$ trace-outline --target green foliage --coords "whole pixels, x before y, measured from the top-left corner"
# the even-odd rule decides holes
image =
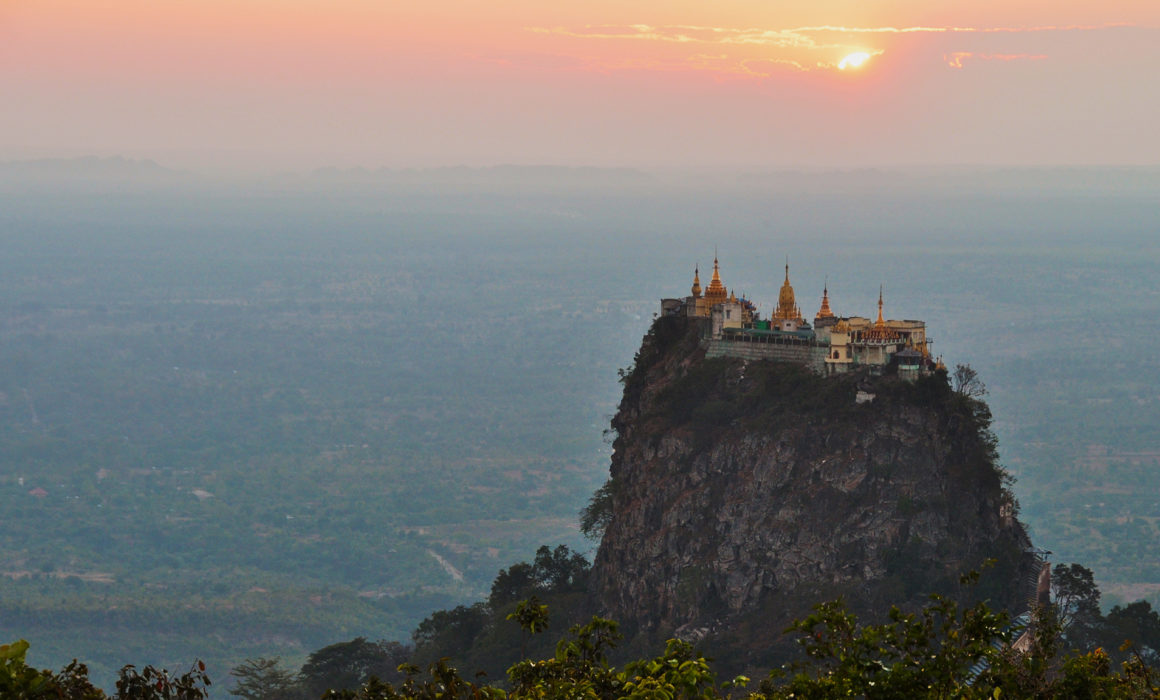
[[[802,635],[800,643],[811,663],[791,676],[788,681],[768,694],[772,697],[946,697],[969,684],[971,668],[980,662],[993,663],[1000,657],[1000,645],[1009,641],[1006,614],[993,612],[983,603],[962,611],[953,600],[935,594],[931,604],[918,613],[904,613],[893,607],[885,624],[861,626],[841,602],[819,605],[813,614],[795,623],[790,629]]]
[[[951,375],[954,391],[969,397],[977,397],[985,395],[987,391],[986,387],[979,375],[977,371],[968,364],[958,364]]]
[[[624,385],[626,397],[638,391],[648,371],[662,358],[683,340],[688,340],[688,323],[683,317],[663,316],[654,320],[642,341],[639,349],[634,356],[633,363],[627,368],[618,370],[619,380]]]
[[[534,635],[545,631],[549,623],[548,606],[540,603],[539,599],[535,595],[524,601],[520,601],[513,612],[508,614],[505,619],[518,622],[522,630],[521,645],[521,657],[526,657],[526,640],[529,635]]]
[[[493,583],[488,601],[489,606],[494,610],[534,594],[583,592],[586,588],[590,567],[583,555],[572,551],[565,545],[559,545],[554,549],[544,545],[538,548],[533,563],[519,563],[499,572]]]
[[[299,675],[301,684],[309,696],[317,697],[328,689],[357,687],[373,677],[389,680],[395,679],[397,666],[407,659],[409,650],[396,643],[388,642],[371,642],[361,637],[328,646],[312,653],[303,665]]]
[[[588,503],[582,510],[580,514],[580,530],[589,540],[600,541],[611,519],[615,500],[616,484],[611,476],[605,482],[591,497]]]
[[[914,613],[893,608],[882,624],[861,624],[840,600],[816,606],[812,614],[794,623],[787,632],[797,635],[804,659],[771,672],[758,688],[743,696],[750,700],[830,699],[847,696],[871,699],[952,698],[998,700],[1002,698],[1151,698],[1160,691],[1155,673],[1138,654],[1116,668],[1108,655],[1101,649],[1061,656],[1060,628],[1051,609],[1039,611],[1030,630],[1013,628],[1006,614],[992,611],[985,602],[964,606],[947,597],[932,594],[928,604]],[[749,683],[745,676],[720,685],[711,661],[686,641],[669,640],[660,656],[627,661],[620,669],[610,664],[609,653],[622,638],[616,622],[594,616],[587,624],[573,626],[549,658],[520,660],[507,669],[508,689],[466,682],[443,659],[428,666],[429,678],[419,679],[417,666],[407,668],[407,679],[397,687],[371,680],[358,690],[327,695],[348,700],[402,700],[406,698],[503,698],[537,700],[580,698],[591,700],[725,700]],[[1011,642],[1025,631],[1031,640],[1015,652]],[[979,583],[979,574],[971,573],[960,580],[969,588]]]
[[[0,646],[0,696],[21,700],[43,696],[47,697],[52,690],[53,679],[48,671],[38,671],[25,664],[25,656],[30,644],[25,640],[19,640],[13,643]]]
[[[23,639],[11,644],[0,645],[0,696],[6,700],[203,700],[208,699],[208,687],[211,683],[202,661],[196,662],[190,670],[181,675],[171,674],[166,670],[148,666],[138,671],[134,665],[122,666],[116,685],[116,694],[110,697],[90,682],[87,667],[74,660],[59,673],[31,668],[24,661],[30,644]]]
[[[189,671],[180,675],[172,674],[164,669],[159,670],[151,666],[146,666],[139,673],[133,665],[123,667],[116,684],[117,700],[201,700],[208,697],[209,678],[205,672],[205,664],[199,661]]]
[[[296,690],[299,683],[299,675],[280,666],[280,658],[250,658],[240,665],[230,670],[230,675],[234,677],[234,685],[228,692],[245,700],[279,700],[290,697]]]
[[[560,698],[564,697],[603,698],[615,694],[621,684],[608,663],[607,654],[621,638],[618,625],[613,621],[594,616],[588,624],[572,626],[569,631],[570,637],[560,641],[552,658],[538,661],[523,659],[508,669],[512,698]]]
[[[535,595],[527,600],[518,603],[514,612],[507,615],[505,619],[518,622],[521,628],[529,634],[536,634],[542,632],[547,628],[549,621],[548,606],[541,603]]]
[[[1073,563],[1069,565],[1060,563],[1054,567],[1051,574],[1052,598],[1055,604],[1058,617],[1067,641],[1076,648],[1086,649],[1096,646],[1100,643],[1100,629],[1102,625],[1100,607],[1101,594],[1095,583],[1092,571],[1081,565]]]
[[[551,648],[551,642],[537,634],[547,623],[546,610],[550,607],[555,613],[554,617],[568,623],[579,619],[586,600],[586,588],[590,567],[584,557],[563,545],[554,547],[540,546],[532,563],[522,562],[500,571],[493,583],[487,602],[435,612],[422,621],[411,636],[416,646],[413,662],[425,667],[441,659],[452,659],[463,667],[499,678],[510,664],[528,653],[541,653]],[[529,625],[536,627],[534,634]]]
[[[392,681],[383,664],[401,660],[399,647],[386,648],[357,639],[316,651],[302,670],[302,685],[295,685],[274,659],[252,659],[232,673],[243,682],[231,693],[247,700],[281,700],[319,697],[329,700],[720,700],[742,697],[752,700],[828,699],[859,696],[868,699],[951,698],[999,700],[1003,698],[1152,698],[1160,694],[1160,678],[1149,661],[1150,646],[1123,645],[1121,651],[1129,652],[1119,664],[1101,648],[1063,653],[1062,625],[1054,607],[1036,611],[1030,627],[1013,626],[1005,613],[992,611],[986,603],[963,604],[934,593],[924,607],[911,613],[893,607],[882,623],[862,624],[841,600],[816,605],[812,614],[794,622],[786,632],[796,636],[802,659],[771,671],[755,690],[739,696],[750,680],[743,675],[721,685],[712,661],[691,643],[671,638],[659,656],[629,660],[618,668],[609,657],[622,637],[617,622],[598,617],[572,627],[548,658],[522,657],[507,668],[507,688],[480,680],[469,681],[444,657],[427,664],[425,676],[414,663],[399,663]],[[24,663],[27,641],[0,647],[0,695],[6,699],[105,700],[107,696],[87,682],[87,669],[74,663],[59,674],[29,668]],[[114,700],[204,700],[209,681],[200,663],[181,677],[148,666],[139,673],[131,665],[123,668]],[[1107,619],[1114,628],[1130,630],[1148,645],[1160,643],[1160,617],[1145,603],[1114,609]],[[1072,611],[1098,597],[1082,568],[1062,567],[1061,587]],[[516,605],[508,617],[532,635],[545,629],[549,608],[532,597]],[[973,572],[959,579],[967,593],[979,584],[980,576]],[[322,678],[329,678],[333,684],[319,690]]]

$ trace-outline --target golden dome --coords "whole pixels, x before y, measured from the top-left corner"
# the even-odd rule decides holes
[[[699,266],[695,268],[695,274],[693,284],[691,288],[691,293],[694,298],[698,298],[701,296],[702,290],[699,279]]]

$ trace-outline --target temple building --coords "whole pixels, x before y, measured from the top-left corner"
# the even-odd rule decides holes
[[[905,378],[913,378],[932,371],[941,365],[930,353],[931,340],[926,336],[925,323],[920,320],[889,320],[884,317],[884,293],[880,286],[876,321],[858,316],[839,316],[832,311],[827,281],[823,288],[821,305],[811,324],[803,317],[790,281],[788,260],[776,304],[769,320],[762,320],[753,303],[728,291],[721,279],[719,263],[715,254],[712,280],[706,290],[701,289],[698,266],[694,270],[694,278],[689,297],[661,299],[661,315],[679,315],[703,320],[703,341],[708,357],[734,357],[799,362],[820,373],[834,374],[865,366],[878,373],[889,367]]]

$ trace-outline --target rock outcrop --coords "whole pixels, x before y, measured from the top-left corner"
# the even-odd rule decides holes
[[[927,592],[955,589],[960,574],[994,560],[980,592],[1001,606],[1019,609],[1026,594],[1018,584],[1029,566],[1028,540],[999,467],[986,404],[952,391],[942,373],[913,383],[856,373],[825,379],[793,364],[704,358],[696,320],[668,316],[656,320],[624,381],[625,394],[612,424],[616,434],[607,499],[592,506],[604,509],[605,530],[594,564],[592,589],[598,609],[624,623],[631,636],[730,637],[749,648],[764,634],[771,638],[813,604],[840,595],[865,612],[922,601]],[[858,392],[875,397],[858,404]]]

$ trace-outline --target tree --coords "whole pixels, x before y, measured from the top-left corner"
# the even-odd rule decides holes
[[[1076,649],[1091,650],[1100,643],[1102,620],[1100,609],[1100,600],[1101,594],[1095,583],[1092,571],[1078,564],[1065,565],[1061,563],[1053,568],[1051,578],[1052,596],[1061,628],[1066,639]]]
[[[505,619],[517,621],[522,631],[520,657],[526,659],[526,643],[528,635],[534,635],[544,631],[549,623],[548,606],[540,603],[539,599],[533,595],[529,599],[519,602],[514,612],[507,615]]]
[[[403,645],[393,642],[371,642],[360,636],[352,640],[327,646],[311,654],[300,671],[301,682],[310,697],[318,697],[329,689],[345,689],[358,687],[373,677],[383,680],[396,680],[397,668],[409,654],[409,650]]]
[[[437,611],[421,622],[412,634],[416,649],[430,654],[429,658],[440,658],[469,648],[474,640],[487,628],[489,621],[488,610],[484,604],[478,603],[470,607],[460,605],[451,610]]]
[[[230,675],[235,678],[235,686],[227,692],[231,694],[248,700],[283,700],[291,695],[298,686],[299,680],[298,675],[279,666],[281,660],[277,657],[271,658],[260,657],[255,659],[247,659],[240,665],[230,670]]]
[[[108,696],[88,680],[88,667],[74,660],[59,673],[29,667],[24,660],[30,644],[23,639],[10,644],[0,645],[0,699],[9,700],[108,700]],[[209,679],[205,672],[205,664],[198,660],[188,672],[179,676],[147,665],[139,673],[133,665],[126,665],[120,671],[113,700],[205,700],[208,696]]]
[[[985,395],[987,391],[985,384],[979,377],[977,371],[972,368],[969,364],[957,364],[952,374],[953,387],[955,391],[966,396],[974,398]]]
[[[607,661],[607,651],[615,647],[621,638],[618,623],[594,616],[588,624],[572,626],[569,631],[571,638],[558,642],[554,658],[537,661],[523,659],[508,670],[512,698],[606,698],[617,697],[622,683]]]
[[[1147,662],[1151,664],[1160,663],[1160,617],[1147,601],[1142,600],[1123,606],[1114,606],[1106,617],[1106,641],[1110,647],[1122,646],[1127,643]]]
[[[52,677],[48,671],[40,671],[26,665],[25,658],[29,643],[22,639],[13,643],[0,646],[0,697],[17,699],[32,698],[42,696],[46,697],[53,690]]]
[[[208,687],[211,683],[205,671],[205,664],[198,660],[189,671],[181,675],[170,674],[165,668],[159,670],[152,666],[146,666],[139,673],[133,665],[128,665],[122,668],[116,683],[117,700],[203,700],[208,697]]]
[[[533,565],[522,562],[500,571],[493,583],[488,602],[493,611],[497,612],[506,605],[534,594],[564,593],[584,590],[590,566],[582,554],[573,552],[565,545],[560,545],[553,549],[545,545],[537,550]]]
[[[810,661],[801,669],[786,668],[772,674],[770,680],[762,685],[763,694],[771,698],[874,697],[896,698],[949,697],[968,685],[973,668],[982,665],[994,665],[1000,660],[1002,647],[1010,641],[1007,614],[992,612],[983,602],[963,610],[950,598],[934,595],[929,605],[918,613],[905,613],[896,608],[891,609],[886,623],[878,625],[860,625],[841,600],[816,606],[814,614],[794,623],[789,630],[800,633],[799,643]],[[777,678],[789,675],[788,681],[779,682]]]
[[[545,592],[565,592],[575,590],[583,590],[586,583],[590,567],[586,559],[581,554],[572,552],[566,545],[559,545],[553,550],[544,544],[537,551],[533,566],[533,572],[538,588]]]
[[[533,566],[525,562],[520,562],[498,573],[493,583],[488,600],[489,606],[494,610],[498,610],[509,603],[524,599],[533,592],[536,584]]]
[[[611,477],[593,494],[586,506],[580,511],[580,524],[581,532],[588,538],[595,541],[599,541],[611,520],[614,496],[614,483]]]

